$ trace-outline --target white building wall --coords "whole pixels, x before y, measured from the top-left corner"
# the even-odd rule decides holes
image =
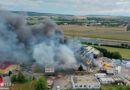
[[[99,89],[100,88],[100,84],[84,84],[76,83],[71,84],[73,85],[73,89]]]
[[[81,83],[74,83],[73,79],[73,75],[71,78],[71,81],[73,89],[99,89],[100,87],[100,83],[95,84],[91,84],[83,83],[85,84]]]

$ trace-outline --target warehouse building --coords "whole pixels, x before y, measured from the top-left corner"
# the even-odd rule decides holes
[[[3,62],[5,63],[0,63],[0,75],[5,75],[9,74],[10,70],[12,72],[13,71],[21,69],[20,68],[19,64],[16,64],[8,62]]]
[[[81,89],[100,89],[100,83],[96,78],[95,76],[72,76],[71,79],[71,81],[73,89],[78,89],[76,90]]]

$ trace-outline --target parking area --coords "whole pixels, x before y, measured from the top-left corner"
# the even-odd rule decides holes
[[[59,78],[54,80],[54,84],[52,90],[57,90],[57,85],[58,87],[59,85],[61,90],[65,90],[69,88],[71,88],[71,76],[64,76],[66,77]]]

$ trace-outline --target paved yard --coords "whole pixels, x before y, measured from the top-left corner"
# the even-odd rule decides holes
[[[66,90],[67,88],[71,88],[71,84],[70,79],[71,81],[70,76],[66,76],[55,80],[54,81],[53,89],[51,90],[56,90],[56,87],[59,86],[60,86],[61,90]]]

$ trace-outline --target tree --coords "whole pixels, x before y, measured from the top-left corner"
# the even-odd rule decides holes
[[[114,52],[113,54],[113,58],[122,60],[122,57],[119,52]]]
[[[125,90],[130,90],[130,86],[126,86]]]
[[[12,75],[11,80],[12,84],[13,83],[17,81],[16,76],[17,75]]]
[[[78,71],[84,71],[83,66],[81,64],[78,69]]]
[[[35,84],[35,90],[46,90],[47,86],[46,80],[45,77],[42,77],[38,79]]]
[[[21,83],[25,82],[26,81],[25,77],[22,72],[19,72],[18,74],[17,81]]]
[[[12,73],[11,70],[10,72],[9,70],[9,77]]]

